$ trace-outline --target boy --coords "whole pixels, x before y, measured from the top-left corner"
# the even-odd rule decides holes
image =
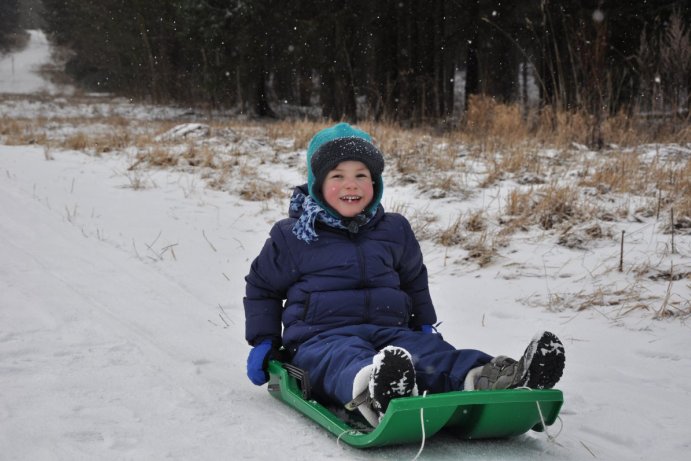
[[[550,388],[560,379],[564,365],[564,349],[557,337],[547,331],[536,335],[519,361],[502,356],[493,358],[481,351],[456,349],[435,332],[436,315],[429,291],[427,273],[419,245],[407,220],[397,213],[385,213],[382,207],[384,158],[368,134],[345,123],[341,123],[317,133],[309,144],[307,154],[308,184],[296,188],[291,199],[289,218],[276,223],[248,275],[244,301],[246,320],[246,339],[253,347],[247,361],[247,375],[254,384],[261,385],[267,381],[266,364],[273,350],[283,345],[293,364],[308,371],[312,389],[318,399],[357,408],[372,426],[376,426],[393,398],[416,395],[419,389],[434,393],[456,390],[495,389],[519,387]]]

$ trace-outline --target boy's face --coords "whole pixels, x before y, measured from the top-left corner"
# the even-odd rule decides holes
[[[344,217],[353,217],[360,213],[369,205],[373,198],[374,193],[371,173],[364,163],[357,161],[349,161],[340,162],[333,170],[328,172],[324,181],[322,188],[322,193],[328,205]]]

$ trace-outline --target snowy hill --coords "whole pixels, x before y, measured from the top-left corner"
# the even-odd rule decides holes
[[[185,459],[413,459],[418,445],[362,451],[339,445],[332,436],[268,396],[266,389],[253,386],[245,376],[246,346],[242,305],[245,274],[268,234],[270,224],[285,215],[288,197],[248,202],[235,189],[209,188],[202,169],[132,168],[140,154],[131,148],[95,154],[94,150],[6,144],[11,134],[5,132],[0,139],[0,460]],[[641,281],[634,291],[626,274],[618,273],[618,240],[608,238],[585,250],[559,245],[550,233],[527,233],[513,239],[498,261],[483,267],[463,260],[461,251],[423,240],[433,296],[445,338],[459,347],[479,348],[491,354],[520,355],[536,329],[548,329],[560,335],[566,346],[566,372],[559,386],[566,396],[560,422],[550,429],[554,442],[540,432],[502,441],[460,442],[444,435],[428,441],[420,459],[439,460],[549,459],[570,460],[686,459],[691,448],[691,334],[686,315],[657,319],[650,309],[634,308],[640,298],[626,305],[599,304],[577,311],[578,301],[599,291],[605,296],[617,290],[659,299],[688,307],[691,291],[688,276],[671,282]],[[5,121],[47,118],[61,110],[85,111],[72,118],[62,112],[55,125],[70,119],[69,133],[97,129],[86,125],[92,111],[69,101],[37,101],[27,94],[50,85],[7,86],[7,56],[0,61],[0,93],[16,93],[11,97],[0,96],[0,113]],[[637,261],[662,259],[684,269],[690,265],[691,236],[677,235],[676,255],[664,250],[670,239],[651,218],[613,223],[613,235],[626,231],[630,267]],[[301,181],[302,145],[280,156],[249,130],[239,130],[220,141],[228,150],[242,142],[279,160],[259,163],[258,174],[294,184]],[[385,207],[404,202],[410,210],[425,209],[431,201],[412,185],[390,185],[384,196]],[[34,33],[28,49],[19,52],[27,64],[13,81],[30,82],[35,66],[47,58],[39,35]],[[480,192],[467,199],[434,202],[443,222],[453,221],[459,207],[471,209],[490,199]],[[137,123],[146,124],[147,108],[114,100],[111,107],[122,117],[144,117]],[[176,114],[174,109],[158,108],[165,113]],[[54,129],[65,135],[64,125]]]

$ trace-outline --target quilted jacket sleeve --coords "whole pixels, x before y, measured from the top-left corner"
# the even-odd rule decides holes
[[[425,324],[432,325],[437,322],[436,312],[430,295],[428,283],[428,275],[426,267],[423,262],[423,258],[420,246],[409,223],[405,218],[401,216],[403,222],[402,226],[404,237],[404,249],[398,270],[401,282],[401,289],[407,293],[412,300],[413,308],[412,316],[410,323],[410,328],[417,328]]]
[[[275,345],[281,345],[281,319],[283,303],[286,297],[287,290],[297,277],[297,270],[291,257],[279,221],[272,229],[270,235],[260,253],[253,262],[249,274],[245,277],[246,285],[246,292],[243,300],[245,313],[246,339],[250,345],[254,345],[266,339],[270,339]]]

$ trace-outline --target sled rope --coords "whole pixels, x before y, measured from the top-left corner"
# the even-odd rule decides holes
[[[554,435],[550,434],[548,430],[548,426],[545,423],[544,417],[541,409],[539,401],[535,401],[540,418],[542,426],[544,431],[547,436],[547,438],[550,442],[557,443],[556,440],[558,436],[559,436],[563,429],[563,422],[560,416],[556,416],[560,423],[560,427],[558,432]]]
[[[349,429],[347,430],[345,430],[338,436],[336,441],[338,449],[339,448],[341,448],[340,441],[343,436],[347,434],[353,435],[357,435],[358,433],[358,431],[357,430]]]
[[[426,437],[425,431],[424,414],[424,407],[420,407],[420,417],[422,437],[421,438],[421,444],[419,450],[415,456],[412,461],[416,461],[422,453],[424,449]],[[424,398],[427,394],[427,390],[424,390],[422,397]]]
[[[554,435],[550,434],[548,430],[548,426],[545,422],[544,416],[539,401],[535,401],[539,416],[541,424],[545,433],[547,437],[548,441],[555,443],[557,438],[561,433],[563,429],[563,422],[560,416],[556,416],[560,423],[560,427],[558,432]],[[532,391],[534,389],[527,387],[523,386],[518,389],[527,389]]]

